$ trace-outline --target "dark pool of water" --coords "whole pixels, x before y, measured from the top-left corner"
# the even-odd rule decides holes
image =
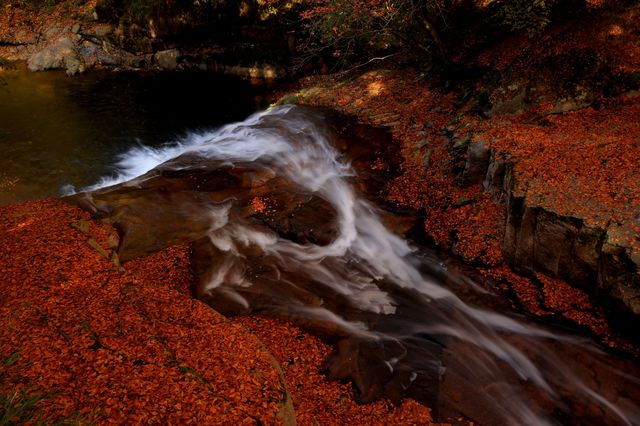
[[[84,75],[69,77],[60,72],[31,73],[24,69],[0,72],[0,204],[59,195],[62,187],[69,185],[79,188],[95,183],[100,176],[108,175],[119,154],[138,143],[151,146],[157,146],[178,138],[187,131],[216,127],[222,124],[243,119],[254,111],[265,108],[272,86],[257,85],[242,79],[196,72],[176,73],[91,72]]]

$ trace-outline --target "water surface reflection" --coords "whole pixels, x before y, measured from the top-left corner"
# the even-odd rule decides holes
[[[64,185],[82,187],[94,183],[99,176],[109,175],[118,156],[134,145],[158,146],[181,136],[187,130],[211,128],[221,124],[242,119],[256,110],[264,107],[270,87],[253,85],[248,81],[232,77],[195,72],[183,73],[145,73],[98,71],[70,78],[61,72],[31,73],[22,68],[0,72],[0,204],[58,195]]]

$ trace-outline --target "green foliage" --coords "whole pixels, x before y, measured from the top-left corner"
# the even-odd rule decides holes
[[[553,20],[582,5],[583,0],[462,0],[458,1],[440,0],[316,0],[307,2],[301,14],[310,39],[302,47],[307,54],[306,59],[314,55],[322,58],[322,62],[342,62],[346,65],[366,62],[375,56],[385,56],[390,53],[401,51],[423,64],[450,64],[450,52],[459,55],[461,49],[475,46],[477,41],[498,40],[507,32],[524,32],[532,36],[544,31]]]
[[[402,46],[408,46],[415,50],[431,54],[433,45],[439,42],[425,25],[432,0],[322,0],[314,3],[314,7],[308,7],[301,13],[312,41],[303,47],[309,52],[324,55],[328,53],[338,62],[357,62],[357,58],[366,58],[396,50]]]
[[[142,20],[151,17],[156,11],[162,3],[150,0],[98,0],[96,4],[96,12],[101,19],[116,22],[121,16],[128,15],[135,19]]]
[[[10,390],[0,386],[0,426],[6,426],[22,424],[34,420],[37,424],[40,417],[40,409],[38,405],[42,400],[46,398],[46,395],[32,391],[28,388],[14,389]],[[20,352],[15,352],[10,354],[0,361],[0,378],[3,378],[9,369],[19,361],[21,356]]]
[[[246,0],[246,4],[253,3],[255,10],[259,15],[259,19],[262,21],[266,21],[272,19],[281,19],[303,7],[310,2],[307,0],[254,0],[252,1]]]
[[[53,395],[35,392],[28,388],[10,391],[6,394],[0,390],[0,426],[15,426],[25,424],[59,426],[88,426],[93,424],[86,417],[75,413],[68,417],[55,420],[49,416],[45,416],[40,403]]]
[[[33,392],[29,389],[12,390],[6,394],[0,391],[0,426],[6,426],[23,424],[30,421],[35,421],[36,424],[43,422],[39,405],[40,402],[45,399],[49,395]]]
[[[512,31],[524,31],[530,35],[534,35],[544,30],[551,23],[551,13],[554,5],[552,0],[509,0],[498,3],[497,17],[501,23]]]
[[[127,7],[129,12],[131,16],[137,19],[144,19],[149,17],[153,15],[159,8],[160,2],[153,1],[147,0],[130,0]]]
[[[14,352],[0,360],[0,426],[10,426],[27,424],[60,426],[67,425],[89,425],[88,417],[75,413],[68,417],[55,419],[45,414],[41,403],[55,396],[55,392],[44,393],[36,390],[28,384],[23,387],[15,387],[16,382],[24,383],[24,378],[20,376],[20,371],[30,363],[21,361],[22,356],[20,352]]]
[[[279,105],[295,104],[299,102],[302,98],[302,96],[298,94],[292,94],[287,96],[286,96],[281,99],[277,101],[278,102],[269,106],[271,107]]]
[[[203,17],[223,16],[227,18],[239,16],[246,8],[246,4],[251,4],[253,9],[257,8],[253,1],[211,0],[166,0],[162,1],[154,0],[97,0],[96,10],[100,19],[115,21],[124,16],[140,22],[151,19],[179,17],[184,20],[199,20]]]
[[[6,358],[2,360],[3,367],[8,367],[16,363],[19,359],[21,355],[20,352],[14,352],[6,357]]]
[[[69,8],[73,8],[78,6],[86,2],[86,0],[0,0],[0,7],[9,7],[22,8],[39,11],[42,10],[50,9],[60,4],[66,4]]]

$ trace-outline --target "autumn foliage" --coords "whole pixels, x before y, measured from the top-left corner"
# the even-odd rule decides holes
[[[386,424],[411,423],[430,424],[430,409],[409,400],[396,409],[382,402],[362,407],[352,401],[350,386],[328,382],[318,369],[331,348],[291,324],[258,318],[248,318],[238,321],[227,319],[190,296],[189,247],[179,246],[120,266],[113,253],[118,241],[114,228],[94,223],[87,213],[58,201],[46,200],[0,207],[0,274],[0,403],[0,419],[5,425],[30,421],[34,423],[125,424],[294,424],[297,417],[299,424]]]
[[[353,404],[349,385],[328,383],[318,370],[331,347],[291,324],[257,316],[230,321],[190,297],[189,247],[179,246],[121,266],[114,254],[118,239],[114,229],[94,223],[87,214],[54,200],[0,207],[0,319],[0,394],[13,406],[24,406],[31,420],[128,423],[286,423],[294,414],[301,424],[428,424],[430,411],[412,400],[395,409],[382,401],[365,407]],[[640,95],[624,85],[640,72],[639,14],[637,5],[608,19],[551,26],[547,8],[558,3],[535,2],[533,23],[520,26],[528,17],[504,7],[519,7],[527,2],[494,2],[515,29],[524,31],[480,53],[473,65],[493,71],[460,92],[439,86],[416,70],[377,70],[355,75],[308,78],[295,96],[301,103],[333,107],[390,131],[401,155],[400,170],[384,187],[384,202],[395,210],[420,218],[420,230],[440,248],[476,266],[486,282],[510,296],[514,305],[535,316],[570,321],[619,348],[628,348],[609,328],[601,310],[588,292],[542,274],[522,278],[505,265],[501,248],[506,217],[505,205],[499,193],[487,192],[481,184],[463,185],[460,179],[461,158],[452,144],[468,137],[474,144],[481,141],[511,163],[517,176],[514,189],[536,205],[567,217],[579,217],[592,226],[616,225],[616,242],[640,254],[639,135]],[[450,59],[440,20],[449,9],[437,10],[438,2],[335,0],[289,2],[259,1],[260,10],[272,16],[299,10],[307,29],[315,38],[306,54],[358,59],[395,52],[407,46]],[[604,97],[604,88],[570,112],[558,108],[560,94],[531,90],[535,75],[522,76],[522,71],[580,55],[606,66],[613,96]],[[483,93],[496,106],[520,89],[531,98],[517,111],[492,110],[490,116],[478,115],[474,96]],[[526,29],[534,23],[550,30],[533,41]],[[585,76],[589,68],[568,71],[562,82]],[[491,87],[487,81],[492,74],[514,82]],[[256,211],[268,209],[264,199],[257,197],[250,202]],[[43,16],[33,18],[33,24],[43,25]],[[561,96],[575,95],[575,86]],[[25,16],[17,9],[11,16]],[[383,160],[375,168],[386,169]]]
[[[516,191],[525,191],[530,201],[560,214],[584,218],[587,222],[603,226],[612,220],[624,225],[620,243],[637,248],[640,232],[634,216],[640,208],[637,198],[637,137],[638,95],[633,93],[608,102],[606,110],[590,108],[563,114],[552,112],[553,106],[549,101],[537,104],[519,114],[502,114],[485,121],[471,112],[461,112],[459,95],[434,87],[430,88],[417,74],[405,71],[368,71],[345,86],[334,77],[310,77],[298,94],[301,102],[333,107],[358,116],[366,123],[389,128],[402,154],[401,173],[387,184],[386,199],[398,207],[420,214],[426,234],[440,247],[478,266],[486,280],[514,298],[514,304],[537,316],[568,319],[598,335],[611,346],[628,347],[622,340],[614,338],[602,312],[583,289],[574,288],[561,281],[540,274],[532,278],[519,277],[505,265],[502,255],[506,213],[500,190],[487,192],[482,184],[463,185],[460,178],[459,156],[454,145],[455,141],[470,138],[475,141],[486,141],[497,153],[515,163]]]

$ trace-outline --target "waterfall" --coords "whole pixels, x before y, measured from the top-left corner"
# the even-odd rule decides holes
[[[85,190],[83,198],[106,216],[118,210],[117,194],[161,188],[166,180],[183,179],[178,205],[158,203],[167,198],[158,194],[139,216],[155,221],[169,220],[171,229],[191,227],[184,240],[193,241],[204,252],[199,261],[198,295],[218,309],[234,305],[241,312],[257,311],[279,314],[313,325],[322,324],[345,341],[329,366],[333,377],[352,376],[363,401],[381,395],[392,397],[398,392],[422,396],[430,404],[440,405],[441,413],[460,413],[478,422],[492,424],[536,425],[561,423],[640,424],[637,374],[623,366],[634,363],[623,360],[616,362],[585,339],[530,323],[514,313],[494,311],[465,302],[426,270],[438,268],[417,255],[417,249],[382,225],[380,209],[356,190],[357,173],[346,157],[333,146],[331,133],[319,112],[299,106],[281,106],[256,114],[241,122],[196,134],[160,148],[137,147],[123,154],[117,166],[118,173]],[[312,201],[315,207],[303,211],[306,217],[316,211],[319,231],[291,237],[277,226],[285,219],[271,219],[282,206],[293,209]],[[373,377],[353,377],[354,367],[344,364],[351,353]],[[321,232],[331,236],[327,239],[309,237]],[[273,190],[282,202],[271,204]]]

